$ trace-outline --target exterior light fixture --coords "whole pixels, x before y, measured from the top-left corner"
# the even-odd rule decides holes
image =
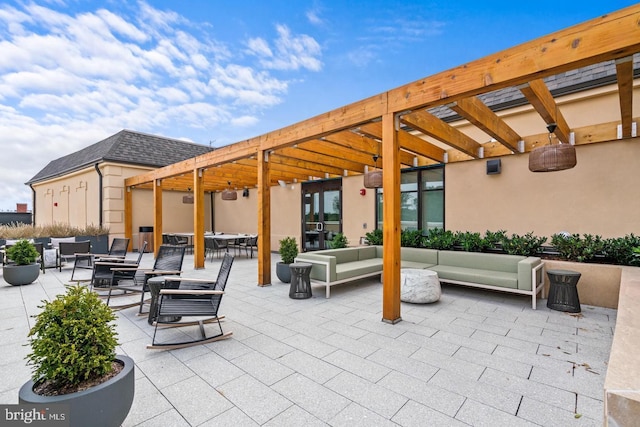
[[[236,200],[237,198],[237,193],[235,190],[231,190],[230,185],[231,187],[231,183],[232,182],[228,181],[228,188],[222,191],[222,195],[221,196],[222,200]]]
[[[569,169],[575,167],[577,163],[575,146],[561,143],[553,145],[551,139],[551,135],[557,127],[557,123],[550,123],[547,127],[549,134],[549,144],[535,148],[529,153],[529,170],[533,172],[551,172]]]
[[[369,188],[382,188],[382,178],[383,174],[381,169],[377,169],[377,161],[379,157],[378,155],[374,155],[373,158],[374,164],[375,166],[373,171],[369,171],[365,172],[364,177],[364,187]]]

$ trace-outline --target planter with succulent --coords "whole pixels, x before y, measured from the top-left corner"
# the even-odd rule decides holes
[[[129,412],[134,398],[134,361],[128,357],[114,354],[117,343],[113,312],[97,295],[81,285],[68,286],[67,292],[52,301],[43,301],[42,311],[37,315],[35,324],[29,333],[31,352],[27,357],[28,364],[32,366],[32,379],[22,386],[19,392],[19,403],[39,405],[63,404],[68,405],[69,426],[120,426]]]
[[[3,267],[3,277],[6,282],[12,285],[16,286],[29,284],[35,281],[39,277],[40,269],[40,264],[35,262],[39,255],[34,245],[25,239],[22,239],[6,249],[6,257],[8,261]]]
[[[291,283],[291,276],[289,264],[293,263],[295,258],[298,254],[298,243],[294,237],[287,237],[279,241],[280,246],[279,253],[282,260],[276,263],[276,274],[279,280],[284,283]]]

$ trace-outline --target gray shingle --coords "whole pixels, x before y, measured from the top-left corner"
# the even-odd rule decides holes
[[[108,162],[113,162],[155,167],[161,167],[204,154],[214,149],[203,145],[127,130],[122,131],[80,150],[52,161],[25,184],[29,184],[59,176],[97,163]]]

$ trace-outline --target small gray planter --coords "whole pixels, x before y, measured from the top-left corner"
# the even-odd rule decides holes
[[[19,392],[19,404],[69,404],[69,426],[74,427],[116,427],[121,425],[127,417],[134,398],[134,363],[131,358],[117,354],[116,359],[124,364],[124,368],[118,375],[99,385],[83,391],[59,396],[41,396],[33,392],[34,383],[32,379],[22,386]]]
[[[3,278],[8,283],[15,286],[19,286],[32,283],[39,277],[40,269],[40,263],[32,263],[34,264],[24,265],[7,264],[3,266]]]
[[[279,280],[284,283],[289,283],[291,282],[291,278],[290,265],[282,262],[277,262],[276,265],[276,274]]]

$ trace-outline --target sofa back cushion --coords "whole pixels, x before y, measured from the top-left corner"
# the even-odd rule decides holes
[[[359,247],[358,250],[359,259],[358,260],[372,259],[377,257],[376,250],[375,246],[366,246],[364,247]]]
[[[76,241],[75,237],[70,237],[58,238],[52,237],[51,240],[51,244],[53,248],[59,248],[59,243],[62,242],[74,242]]]
[[[438,250],[430,249],[407,247],[401,247],[401,258],[403,261],[407,261],[423,263],[430,264],[438,264]]]
[[[327,252],[321,251],[318,253],[331,255],[336,257],[336,263],[338,264],[348,262],[359,261],[359,248],[354,247],[352,248],[347,248],[335,249]]]
[[[500,254],[493,254],[459,251],[439,251],[438,258],[438,264],[458,267],[473,268],[483,270],[489,270],[516,273],[518,272],[518,262],[526,258],[524,256]]]

